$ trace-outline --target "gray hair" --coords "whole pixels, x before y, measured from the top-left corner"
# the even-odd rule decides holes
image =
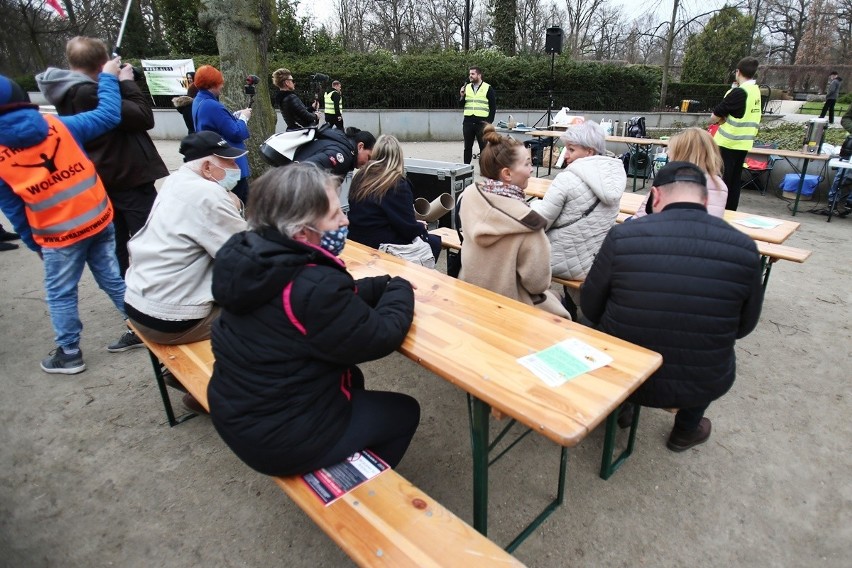
[[[602,127],[594,121],[587,120],[581,123],[569,126],[565,132],[560,136],[560,140],[566,145],[570,144],[587,148],[594,150],[599,155],[606,155],[605,133]]]
[[[330,205],[327,192],[328,188],[336,188],[338,179],[311,163],[289,165],[270,169],[251,184],[250,197],[246,212],[246,218],[249,230],[258,230],[269,227],[277,230],[284,235],[290,237],[306,226],[311,226],[328,213]]]

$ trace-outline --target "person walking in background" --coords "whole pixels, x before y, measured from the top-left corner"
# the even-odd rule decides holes
[[[133,68],[126,64],[119,72],[119,85],[121,96],[121,121],[117,128],[85,143],[85,149],[95,166],[113,205],[116,251],[122,278],[126,272],[130,262],[126,243],[145,223],[156,197],[155,181],[168,175],[168,170],[148,133],[154,126],[154,115],[147,98],[133,79]],[[37,84],[48,101],[55,106],[60,116],[73,115],[95,109],[98,103],[98,74],[109,58],[106,44],[99,39],[79,36],[67,41],[66,56],[71,70],[50,68],[36,77]]]
[[[719,148],[714,142],[712,136],[704,129],[696,127],[690,127],[672,136],[667,149],[668,160],[678,162],[683,161],[693,163],[703,170],[707,178],[708,201],[707,210],[709,214],[724,219],[725,207],[727,200],[728,190],[721,177],[722,160]],[[632,217],[634,219],[642,217],[652,212],[650,192]]]
[[[0,74],[0,155],[6,156],[0,163],[0,207],[26,245],[43,259],[46,300],[55,334],[56,348],[39,365],[44,372],[54,374],[78,374],[86,369],[80,345],[82,327],[78,305],[78,286],[84,268],[87,264],[101,289],[105,291],[125,319],[124,302],[125,284],[121,277],[115,251],[115,231],[112,223],[113,208],[93,163],[85,154],[83,144],[115,128],[121,120],[121,101],[118,82],[119,62],[117,58],[105,63],[99,77],[97,96],[98,104],[94,110],[70,116],[41,115],[18,84]],[[127,330],[107,351],[116,352],[142,346],[141,342]]]
[[[295,83],[291,72],[285,68],[280,68],[272,73],[273,84],[279,89],[274,95],[274,104],[279,108],[287,130],[294,130],[318,125],[320,120],[320,114],[309,111],[295,92]]]
[[[459,92],[460,102],[464,104],[463,119],[464,153],[464,164],[470,164],[473,157],[473,142],[475,138],[481,153],[486,145],[483,136],[483,130],[486,124],[493,123],[496,112],[496,95],[490,85],[482,80],[482,70],[476,66],[471,66],[469,70],[469,82],[462,86]]]
[[[827,113],[829,117],[829,124],[834,124],[834,109],[838,98],[842,80],[836,71],[832,71],[829,75],[829,81],[826,92],[826,100],[820,114],[820,118],[824,118]]]
[[[681,452],[707,441],[711,433],[711,421],[703,415],[712,402],[724,395],[734,383],[736,365],[735,342],[752,332],[758,323],[763,299],[760,258],[754,241],[722,219],[709,215],[706,210],[707,199],[706,178],[699,166],[686,162],[670,162],[657,173],[651,189],[654,214],[613,227],[607,236],[581,290],[581,305],[584,317],[598,330],[657,352],[663,356],[663,365],[627,399],[632,404],[660,408],[679,408],[667,444],[670,451]],[[633,406],[626,406],[618,419],[619,426],[626,427],[632,421]]]
[[[250,135],[247,125],[251,115],[251,108],[247,108],[231,113],[219,100],[224,87],[224,78],[221,72],[213,66],[203,65],[196,71],[195,84],[199,91],[194,100],[192,109],[194,126],[196,132],[207,130],[215,132],[225,139],[230,146],[240,149],[246,150],[245,141]],[[247,155],[235,160],[241,171],[241,177],[233,188],[229,188],[243,203],[247,203],[249,190],[248,178],[251,172]]]
[[[332,88],[324,94],[324,111],[326,123],[341,130],[345,129],[342,114],[343,109],[342,90],[342,86],[340,80],[335,80],[331,83]]]
[[[182,116],[188,131],[188,135],[195,133],[192,117],[192,102],[197,94],[198,90],[194,83],[195,71],[187,72],[185,76],[187,87],[186,95],[174,97],[172,101],[177,110]]]
[[[720,125],[713,139],[719,147],[723,163],[723,181],[728,190],[728,196],[725,209],[737,210],[741,191],[741,178],[744,160],[752,147],[758,131],[761,119],[761,95],[760,90],[754,79],[758,68],[758,60],[753,57],[745,57],[738,62],[735,72],[735,80],[738,86],[728,91],[722,102],[714,108],[709,122]]]

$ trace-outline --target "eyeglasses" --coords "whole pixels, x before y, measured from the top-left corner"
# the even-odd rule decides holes
[[[293,78],[291,77],[284,80],[286,81],[290,81],[294,83],[295,82]]]

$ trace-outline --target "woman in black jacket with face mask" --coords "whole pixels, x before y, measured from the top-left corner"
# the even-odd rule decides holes
[[[414,295],[409,281],[385,276],[354,280],[337,256],[344,246],[348,223],[340,208],[335,178],[313,166],[296,164],[270,170],[252,184],[252,197],[247,210],[248,231],[234,235],[217,253],[213,277],[213,294],[223,313],[213,327],[212,344],[216,360],[208,395],[213,425],[232,450],[251,467],[270,476],[300,474],[337,463],[368,447],[395,468],[403,456],[419,423],[419,404],[411,397],[397,393],[365,390],[364,377],[356,364],[386,356],[401,346],[413,319]]]

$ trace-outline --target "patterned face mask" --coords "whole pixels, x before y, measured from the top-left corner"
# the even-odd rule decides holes
[[[320,231],[312,227],[306,227],[321,235],[320,245],[322,248],[335,256],[339,256],[345,246],[345,242],[348,235],[348,226],[344,226],[334,230]]]

